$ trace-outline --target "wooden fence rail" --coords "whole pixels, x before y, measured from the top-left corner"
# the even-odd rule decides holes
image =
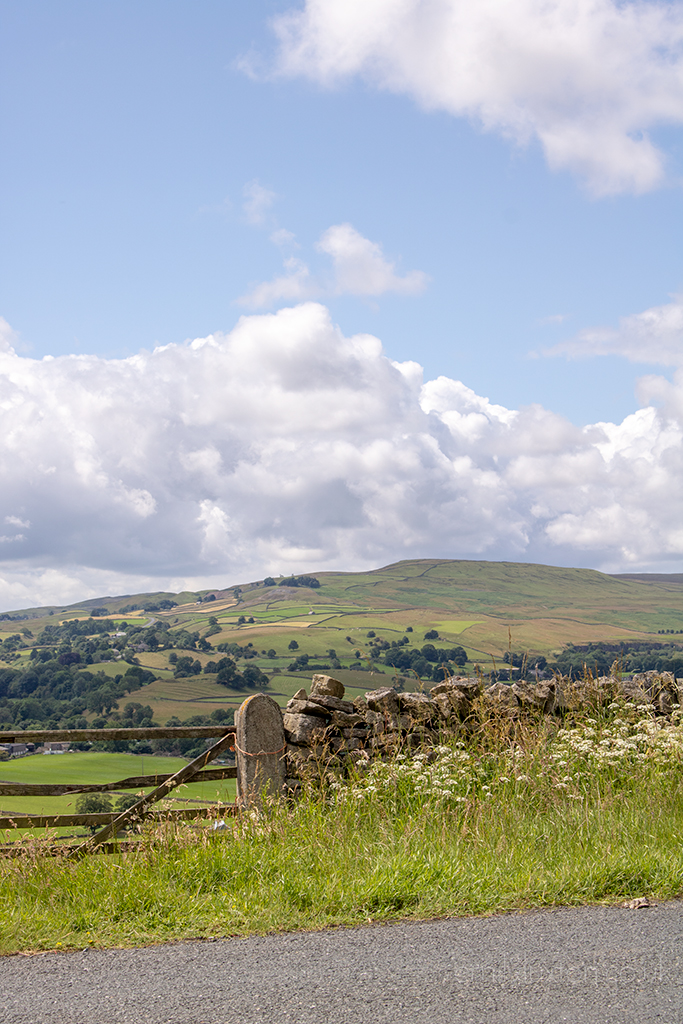
[[[194,726],[131,728],[118,728],[55,730],[0,731],[0,743],[69,742],[128,740],[172,738],[214,738],[236,732],[234,726],[217,725],[210,726]]]
[[[49,815],[12,815],[0,817],[0,829],[14,829],[49,828],[77,826],[98,826],[107,825],[119,818],[120,812]],[[196,808],[151,812],[146,816],[146,820],[156,820],[160,821],[175,820],[187,820],[205,817],[209,817],[212,809],[210,806]],[[225,814],[227,809],[221,805],[221,815]],[[233,805],[228,805],[228,810],[231,811]]]
[[[63,857],[67,848],[64,843],[45,843],[36,844],[29,850],[23,843],[15,842],[8,844],[0,844],[0,858],[16,858],[30,856],[51,857]],[[136,850],[139,846],[139,838],[130,840],[118,840],[102,844],[91,851],[94,853],[113,854]]]
[[[54,796],[84,793],[113,792],[124,789],[139,789],[157,786],[171,778],[171,774],[162,774],[130,777],[114,782],[99,784],[40,784],[0,782],[0,795],[45,796]],[[197,773],[192,782],[207,782],[236,778],[238,770],[233,766],[226,766],[221,768],[205,770]]]

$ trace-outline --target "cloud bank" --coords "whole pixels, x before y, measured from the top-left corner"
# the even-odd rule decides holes
[[[579,173],[595,194],[648,191],[662,182],[665,175],[665,157],[646,133],[661,125],[679,125],[683,120],[683,5],[679,2],[597,0],[439,0],[306,0],[304,7],[273,20],[280,43],[278,72],[310,78],[327,86],[359,74],[385,90],[411,95],[424,107],[474,119],[488,130],[494,130],[522,145],[537,138],[551,167]]]
[[[268,573],[377,566],[397,559],[424,556],[501,558],[586,564],[615,569],[659,565],[675,568],[683,559],[683,447],[683,378],[676,385],[651,377],[647,386],[661,406],[642,408],[619,424],[601,423],[582,429],[537,405],[516,411],[492,404],[458,381],[443,377],[424,383],[417,363],[393,363],[372,335],[342,336],[324,306],[310,302],[272,314],[242,317],[232,332],[115,360],[83,355],[36,360],[17,355],[8,344],[0,354],[0,602],[4,608],[113,592],[258,579]]]

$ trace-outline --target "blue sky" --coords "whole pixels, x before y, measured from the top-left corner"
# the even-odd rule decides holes
[[[683,541],[677,521],[680,439],[678,368],[683,360],[683,191],[682,6],[558,0],[550,14],[531,0],[488,0],[473,12],[460,0],[366,0],[139,2],[3,1],[1,7],[0,312],[16,372],[5,367],[6,400],[27,413],[22,425],[9,418],[17,462],[6,462],[1,602],[12,604],[147,583],[217,582],[279,569],[370,566],[404,556],[502,557],[619,569],[683,569]],[[145,381],[157,378],[150,352],[170,345],[178,365],[164,369],[162,407],[186,386],[185,368],[190,340],[230,334],[242,315],[253,332],[248,376],[273,373],[273,348],[259,349],[260,317],[299,305],[299,330],[316,350],[360,334],[377,337],[386,361],[420,363],[427,383],[443,376],[474,392],[434,407],[422,396],[421,414],[442,418],[432,434],[450,468],[437,481],[423,450],[410,501],[392,545],[380,531],[362,470],[341,460],[334,479],[357,511],[328,535],[302,525],[326,486],[303,482],[316,440],[291,421],[302,487],[285,520],[272,509],[253,537],[238,511],[256,492],[238,481],[226,453],[233,447],[277,492],[276,473],[253,437],[262,433],[258,395],[239,432],[227,408],[200,439],[168,430],[141,444],[133,470],[124,451],[106,451],[95,397],[110,394],[136,366],[142,377],[125,385],[131,423],[146,402]],[[118,544],[102,542],[97,473],[129,492],[147,492]],[[530,431],[560,438],[548,464],[568,459],[561,495],[517,431],[489,405],[535,421]],[[217,478],[155,476],[159,454],[175,437],[176,466],[213,446]],[[41,430],[72,439],[45,468],[58,491],[45,491],[24,468],[45,446],[27,409],[40,408]],[[525,497],[487,506],[459,459],[511,492],[530,474]],[[511,435],[485,442],[473,427],[445,444],[438,439],[478,403],[476,415]],[[334,439],[365,453],[374,428],[360,418]],[[643,506],[629,507],[630,494],[659,471],[668,475]],[[297,369],[314,405],[321,394],[303,359]],[[74,374],[92,396],[87,409],[73,402]],[[595,469],[590,459],[609,450],[624,463]],[[83,476],[76,433],[98,469]],[[406,412],[405,435],[431,434]],[[243,390],[226,359],[226,394]],[[155,545],[151,535],[167,537],[149,560],[134,552]],[[62,511],[52,527],[43,510],[56,500]],[[579,509],[570,493],[584,488],[593,496]],[[380,488],[386,498],[397,484],[391,473]],[[187,426],[189,414],[178,399],[175,414]],[[464,502],[469,509],[459,531],[452,532]],[[310,301],[330,311],[325,326]],[[423,512],[427,492],[440,511]],[[613,424],[599,439],[593,423]],[[610,493],[601,512],[593,497]]]

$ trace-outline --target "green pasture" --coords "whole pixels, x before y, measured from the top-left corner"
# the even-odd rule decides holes
[[[464,620],[451,619],[447,620],[439,620],[434,623],[434,627],[438,629],[440,633],[442,632],[447,635],[452,634],[459,635],[472,626],[480,624],[478,620]]]
[[[174,773],[188,763],[185,758],[136,754],[70,751],[59,755],[32,755],[0,763],[0,780],[8,782],[45,784],[52,783],[109,783],[133,776]],[[75,814],[78,794],[63,796],[0,796],[0,814]],[[192,806],[186,801],[212,802],[216,801],[231,802],[235,800],[235,780],[216,782],[201,782],[179,787],[169,802],[174,806]],[[120,792],[134,793],[133,789]],[[115,799],[119,792],[110,794]]]
[[[386,666],[373,672],[351,671],[347,669],[341,669],[329,670],[331,674],[343,683],[347,691],[345,695],[346,699],[352,700],[370,690],[392,684],[394,670]],[[271,678],[267,693],[283,706],[299,688],[303,688],[310,692],[312,672],[295,673],[283,672],[275,672]]]
[[[36,754],[0,763],[0,780],[40,784],[46,784],[54,782],[73,783],[86,781],[96,783],[110,782],[117,779],[145,774],[174,772],[187,762],[183,758],[117,753],[70,751],[63,754],[55,755]]]
[[[204,633],[214,612],[221,628],[209,638],[214,650],[187,652],[203,666],[221,656],[215,649],[222,642],[251,643],[258,654],[252,662],[268,674],[271,680],[268,690],[282,706],[301,685],[309,687],[312,670],[288,674],[287,667],[300,654],[307,654],[312,664],[330,664],[329,650],[333,648],[343,668],[329,670],[350,687],[352,697],[394,678],[394,671],[385,666],[384,675],[350,672],[358,649],[365,656],[371,631],[390,643],[408,635],[412,647],[422,647],[427,631],[437,628],[441,645],[463,645],[470,659],[466,671],[472,673],[476,662],[487,672],[507,652],[549,656],[568,642],[612,641],[657,638],[656,628],[679,628],[683,623],[683,589],[664,584],[644,584],[586,571],[504,563],[432,562],[407,562],[366,574],[320,574],[321,589],[309,591],[304,602],[295,591],[272,599],[272,588],[244,587],[240,604],[216,609],[215,604],[189,605],[180,617],[177,608],[154,617]],[[151,706],[155,720],[163,724],[174,715],[181,720],[240,704],[246,693],[219,686],[210,674],[175,680],[167,651],[138,653],[138,663],[156,674],[156,682],[119,700],[120,709],[130,700]],[[98,663],[90,669],[113,677],[127,669],[124,661]],[[3,623],[3,635],[10,635],[15,623]],[[256,621],[237,625],[238,613]],[[25,652],[14,666],[26,665],[29,652]],[[298,650],[289,651],[290,641],[297,640]],[[35,637],[40,624],[29,622]],[[647,617],[654,621],[650,630],[644,628]],[[358,604],[348,601],[350,593]]]
[[[167,677],[158,679],[132,694],[130,699],[152,707],[154,720],[163,726],[173,715],[182,721],[196,715],[208,715],[215,710],[239,706],[246,696],[244,692],[238,693],[216,683],[214,675],[200,675],[177,679]]]
[[[598,620],[644,630],[673,627],[680,622],[683,611],[683,585],[673,589],[665,584],[647,585],[589,570],[516,563],[425,559],[402,562],[365,574],[323,573],[318,575],[322,591],[366,605],[388,604],[390,600],[404,607],[413,605],[419,608],[471,610],[493,617],[509,616],[511,610],[522,610],[538,618],[550,617],[563,618],[570,611],[589,621],[597,616]]]

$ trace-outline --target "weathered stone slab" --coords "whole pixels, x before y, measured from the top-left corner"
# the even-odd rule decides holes
[[[441,684],[437,687],[432,688],[431,693],[435,704],[437,704],[444,718],[448,719],[454,716],[464,717],[471,711],[471,704],[469,698],[457,688],[446,684]]]
[[[365,699],[369,708],[375,712],[380,712],[390,715],[397,715],[399,711],[398,693],[391,687],[382,687],[365,694]]]
[[[316,693],[311,693],[310,702],[317,704],[331,711],[340,711],[348,714],[352,714],[357,710],[353,702],[330,696]]]
[[[484,689],[485,696],[502,704],[510,707],[517,706],[517,701],[511,687],[505,683],[499,681]]]
[[[365,720],[363,716],[355,713],[349,714],[340,711],[332,712],[331,724],[338,727],[349,728],[361,724],[365,725]]]
[[[304,745],[309,745],[314,742],[320,741],[324,736],[325,730],[325,720],[317,715],[294,714],[286,713],[282,719],[288,743]]]
[[[306,747],[299,746],[288,742],[287,745],[287,755],[291,758],[294,763],[304,763],[315,755]]]
[[[630,683],[625,680],[618,684],[621,689],[630,695],[642,694],[651,702],[655,702],[658,695],[664,690],[669,690],[675,700],[678,696],[678,687],[673,673],[667,671],[659,672],[655,670],[649,670],[633,675]]]
[[[367,710],[365,716],[365,720],[368,726],[372,728],[383,726],[385,721],[385,717],[382,713],[373,711]]]
[[[426,694],[422,693],[404,692],[406,693],[398,693],[398,699],[401,709],[411,710],[418,705],[424,705],[431,706],[431,700]]]
[[[330,716],[330,712],[324,706],[312,701],[292,698],[286,705],[286,712],[293,714],[305,714],[314,715],[328,719]]]
[[[345,687],[340,681],[327,675],[320,674],[316,674],[312,676],[311,698],[314,694],[318,696],[329,696],[339,698],[343,698],[345,693]]]
[[[405,736],[405,741],[409,747],[419,747],[425,744],[432,744],[437,741],[438,737],[432,730],[420,727],[415,727]]]
[[[361,740],[367,738],[368,734],[368,730],[364,728],[354,727],[348,728],[341,728],[340,731],[343,737],[350,740],[351,738]]]
[[[362,749],[364,745],[362,740],[358,738],[346,737],[331,737],[330,742],[331,749],[336,753],[347,755],[353,751],[358,751]]]
[[[402,735],[400,731],[391,731],[372,737],[370,741],[370,746],[383,750],[396,750],[400,748],[402,741]]]
[[[649,670],[642,673],[635,674],[631,679],[615,680],[617,686],[622,693],[636,703],[652,703],[660,714],[667,716],[671,714],[674,704],[680,704],[683,697],[683,692],[680,681],[676,680],[672,672],[664,671]]]
[[[351,738],[344,741],[345,745],[344,749],[348,752],[360,751],[363,747],[363,741],[357,738]]]
[[[555,686],[551,683],[540,682],[535,684],[519,682],[513,682],[510,687],[521,707],[535,708],[548,714],[552,712],[555,704]]]
[[[237,782],[237,802],[243,806],[261,802],[266,796],[277,797],[283,792],[285,777],[285,762],[284,758],[286,743],[281,709],[272,698],[264,694],[254,694],[245,700],[235,714]]]
[[[369,711],[366,714],[365,719],[367,723],[373,730],[375,734],[379,734],[396,731],[407,728],[411,720],[408,715],[402,716],[396,710],[393,713],[380,711]]]
[[[469,701],[473,700],[481,693],[482,688],[478,682],[470,680],[464,677],[453,677],[431,688],[430,693],[432,697],[444,693],[452,694],[455,690]]]
[[[446,721],[455,715],[455,712],[451,704],[447,694],[436,694],[433,699],[435,704],[438,708],[441,715]]]
[[[421,723],[430,721],[438,717],[438,708],[431,699],[424,694],[418,693],[400,693],[398,696],[399,705],[402,712],[409,715],[413,722]]]
[[[659,713],[665,716],[669,716],[673,709],[674,700],[667,689],[662,689],[655,697],[653,702]]]

